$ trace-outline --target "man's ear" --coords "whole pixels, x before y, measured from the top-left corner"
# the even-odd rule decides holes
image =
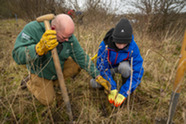
[[[54,30],[55,30],[55,26],[51,26],[51,29]]]

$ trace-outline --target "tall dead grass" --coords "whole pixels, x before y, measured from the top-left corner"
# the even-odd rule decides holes
[[[155,118],[162,118],[167,117],[170,98],[172,90],[172,84],[173,84],[180,52],[181,44],[181,40],[174,41],[175,37],[168,37],[161,41],[150,39],[148,35],[142,34],[134,29],[135,40],[139,46],[141,54],[144,60],[144,64],[143,64],[145,72],[140,85],[130,97],[130,102],[127,106],[127,101],[119,108],[113,107],[108,101],[104,91],[96,89],[92,89],[89,85],[89,80],[92,78],[83,69],[80,74],[73,79],[66,80],[66,83],[71,103],[74,119],[74,123],[150,123],[154,123]],[[13,60],[11,54],[16,37],[26,23],[21,20],[16,21],[14,20],[1,20],[0,27],[0,44],[0,71],[1,75],[0,80],[0,122],[3,123],[68,123],[68,117],[66,113],[66,108],[61,97],[60,89],[56,87],[57,99],[55,103],[50,107],[42,106],[27,90],[22,90],[20,87],[20,82],[28,73],[24,66],[18,66]],[[76,25],[76,29],[75,34],[78,38],[81,45],[89,56],[92,57],[97,53],[99,45],[107,31],[112,27],[114,27],[115,23],[108,20],[104,22],[95,21],[83,24],[84,25]],[[185,91],[186,87],[184,83],[182,83],[182,89],[175,115],[173,120],[177,124],[184,123],[185,119],[186,96]],[[117,83],[121,83],[120,75],[117,75]],[[183,82],[186,82],[185,78]]]

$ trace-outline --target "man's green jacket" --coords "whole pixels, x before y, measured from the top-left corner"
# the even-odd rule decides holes
[[[42,56],[38,56],[35,50],[36,45],[40,40],[42,36],[45,31],[44,22],[40,23],[36,21],[31,21],[33,22],[28,23],[20,33],[17,38],[12,53],[14,60],[19,64],[26,64],[27,68],[29,69],[31,73],[36,74],[40,77],[51,80],[55,80],[57,79],[57,75],[55,69],[54,63],[52,58],[51,51],[50,51],[46,54]],[[69,41],[66,41],[61,44],[57,45],[57,49],[61,66],[63,70],[65,59],[66,61],[68,57],[72,57],[72,58],[80,67],[84,69],[94,78],[98,75],[99,75],[99,71],[96,68],[94,64],[90,59],[89,57],[84,51],[80,45],[78,41],[74,35],[72,35],[69,39]],[[60,52],[59,49],[59,45],[61,45],[62,50]]]

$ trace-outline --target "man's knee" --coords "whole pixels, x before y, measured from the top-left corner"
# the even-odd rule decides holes
[[[54,91],[51,92],[50,89],[47,94],[46,91],[47,93],[46,89],[44,92],[43,89],[38,90],[38,88],[34,88],[33,86],[33,88],[27,85],[28,89],[40,103],[44,105],[50,105],[54,102],[56,97]]]
[[[56,97],[55,96],[55,95],[51,96],[45,96],[44,98],[42,97],[36,97],[38,101],[42,104],[46,106],[48,105],[52,105],[50,104],[54,103]]]
[[[56,96],[55,93],[53,86],[53,81],[41,78],[34,74],[31,74],[30,80],[26,83],[28,89],[35,97],[41,104],[46,105],[51,105],[54,101]]]
[[[65,79],[67,79],[69,77],[73,77],[77,75],[81,70],[80,66],[70,57],[65,61],[63,71],[63,74]]]
[[[122,77],[127,78],[130,76],[131,72],[131,70],[130,65],[128,61],[124,61],[120,63],[118,67],[119,74],[120,72],[122,76]]]

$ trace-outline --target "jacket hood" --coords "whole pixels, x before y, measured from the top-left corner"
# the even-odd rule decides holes
[[[115,28],[113,28],[109,30],[106,34],[104,38],[105,39],[103,39],[105,44],[108,45],[109,48],[113,49],[118,52],[119,51],[122,49],[118,49],[115,44],[115,42],[113,42],[113,37],[112,36],[114,29]],[[124,50],[128,50],[128,48],[129,44],[123,49]]]

